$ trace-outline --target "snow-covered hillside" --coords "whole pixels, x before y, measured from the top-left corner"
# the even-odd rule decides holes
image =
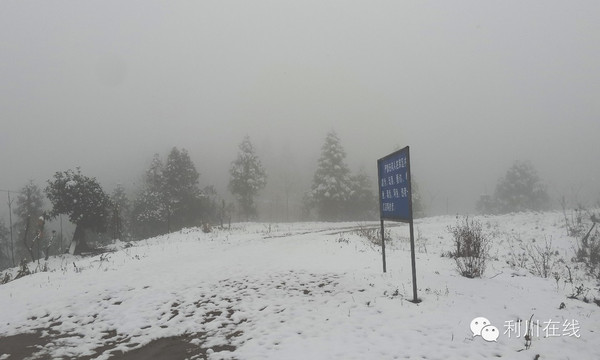
[[[356,228],[377,227],[378,223],[235,224],[231,229],[214,229],[210,234],[194,228],[130,244],[114,244],[114,251],[93,257],[61,256],[48,261],[46,270],[0,286],[0,359],[76,359],[203,359],[477,359],[482,358],[539,359],[600,359],[600,307],[592,301],[599,297],[598,282],[585,276],[571,261],[577,241],[567,235],[562,213],[530,213],[477,218],[492,237],[491,259],[483,278],[467,279],[457,273],[453,259],[443,255],[452,250],[452,237],[447,228],[457,223],[453,216],[420,219],[415,222],[418,293],[423,302],[413,304],[408,225],[386,222],[392,238],[387,248],[387,273],[382,273],[381,249],[359,234]],[[552,276],[543,279],[530,273],[526,257],[512,266],[527,244],[550,244],[553,251]],[[471,322],[477,317],[486,317],[498,331],[496,342],[472,335]],[[526,320],[533,319],[531,347],[525,350]],[[580,287],[579,299],[568,299]],[[568,281],[567,264],[571,270],[572,283]]]

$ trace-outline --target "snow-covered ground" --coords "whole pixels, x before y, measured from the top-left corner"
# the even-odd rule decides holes
[[[176,358],[203,359],[477,359],[482,358],[539,359],[600,359],[600,307],[592,301],[585,303],[582,299],[600,298],[598,282],[589,278],[569,260],[574,256],[575,239],[567,236],[562,213],[522,213],[518,214],[476,218],[493,238],[489,264],[483,278],[469,279],[458,275],[453,259],[443,255],[452,250],[452,237],[447,228],[458,221],[452,216],[426,218],[415,221],[418,295],[422,302],[413,304],[409,236],[406,224],[385,222],[393,240],[387,247],[387,273],[383,273],[380,249],[354,229],[376,226],[380,223],[344,223],[236,224],[229,229],[214,229],[210,234],[194,228],[130,244],[115,243],[115,251],[93,257],[60,256],[47,262],[48,270],[0,286],[0,339],[23,333],[36,333],[41,339],[31,358],[78,358],[109,359],[144,347],[159,338],[176,339],[186,355],[172,355]],[[558,274],[543,278],[531,274],[525,267],[509,265],[527,244],[545,244],[550,242],[557,260],[551,270]],[[477,317],[486,317],[498,331],[496,341],[473,335],[470,322]],[[533,317],[531,348],[525,349],[525,322]],[[0,348],[0,359],[16,359],[15,355]],[[567,298],[582,284],[579,300]],[[568,282],[566,264],[571,268],[573,283]],[[531,266],[525,258],[521,265]]]

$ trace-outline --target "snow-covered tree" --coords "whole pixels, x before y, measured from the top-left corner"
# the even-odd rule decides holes
[[[9,230],[6,226],[4,220],[0,218],[0,270],[7,268],[12,266],[11,257],[11,247],[9,235],[10,234]]]
[[[363,167],[361,168],[356,175],[350,177],[350,182],[351,190],[346,209],[346,217],[350,220],[369,220],[377,218],[377,200],[375,196],[374,187],[371,179]]]
[[[136,236],[141,237],[152,236],[181,229],[184,227],[200,225],[203,216],[204,198],[199,187],[199,175],[187,151],[173,147],[169,153],[165,165],[159,155],[155,154],[150,166],[146,172],[144,182],[141,190],[134,201],[133,216],[135,224]]]
[[[516,161],[499,182],[496,187],[495,194],[495,205],[499,213],[503,213],[532,210],[536,211],[548,209],[550,201],[545,185],[542,184],[541,180],[532,164],[529,162]]]
[[[14,213],[17,217],[17,221],[15,224],[17,230],[16,232],[20,241],[16,242],[14,251],[17,259],[19,260],[23,258],[28,254],[33,261],[35,257],[33,250],[34,242],[38,229],[38,223],[39,219],[43,214],[44,196],[39,186],[30,180],[19,192],[16,202]]]
[[[352,183],[349,169],[345,162],[346,154],[336,133],[332,131],[327,134],[313,179],[311,194],[311,202],[316,206],[320,220],[330,221],[341,220],[344,216],[347,204],[351,194],[352,188]]]
[[[145,181],[148,186],[154,189],[161,190],[164,186],[164,178],[163,174],[164,170],[164,165],[158,153],[155,153],[152,160],[150,165],[146,173]]]
[[[70,221],[76,225],[76,227],[73,237],[73,241],[75,244],[74,254],[78,254],[89,249],[85,236],[86,230],[102,233],[106,230],[108,219],[108,211],[110,204],[109,196],[105,192],[95,178],[88,177],[82,174],[78,167],[77,171],[69,170],[55,173],[53,180],[49,180],[45,192],[53,207],[50,215],[54,217],[60,214],[64,214],[68,215]]]
[[[199,225],[202,210],[201,197],[201,192],[199,188],[199,175],[186,149],[179,150],[175,146],[169,154],[163,174],[164,182],[164,191],[167,203],[168,224],[170,230],[177,230],[189,226]]]
[[[108,233],[111,235],[112,239],[124,239],[129,237],[129,221],[131,209],[131,206],[126,194],[125,189],[121,184],[118,184],[110,196],[110,204],[111,202],[108,226]]]
[[[411,174],[411,183],[412,205],[413,217],[416,218],[424,217],[426,209],[423,200],[422,195],[419,184],[415,179],[415,175]]]
[[[136,237],[141,238],[148,236],[153,236],[167,232],[168,228],[167,220],[168,216],[168,209],[166,195],[165,191],[164,166],[159,154],[155,154],[148,169],[146,171],[142,187],[134,200],[132,217],[134,224],[134,229]]]
[[[248,220],[257,216],[257,211],[254,199],[260,190],[264,188],[266,184],[266,173],[259,158],[255,153],[254,148],[249,137],[247,135],[239,146],[239,150],[237,158],[233,161],[230,170],[230,176],[229,189],[239,202],[241,213]]]

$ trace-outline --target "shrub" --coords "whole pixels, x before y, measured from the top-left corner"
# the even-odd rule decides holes
[[[565,226],[567,230],[567,235],[575,237],[581,237],[585,235],[587,231],[587,224],[583,220],[585,210],[580,207],[570,212],[570,217],[567,213],[566,207],[564,199],[561,202],[563,210],[563,215],[565,219]]]
[[[11,274],[7,272],[1,277],[0,278],[0,284],[5,284],[11,281],[12,279]]]
[[[371,243],[378,246],[381,246],[381,230],[376,227],[367,227],[360,225],[355,231],[356,234],[366,239]],[[391,241],[391,233],[388,228],[384,230],[384,235],[386,243]]]
[[[592,232],[595,226],[595,222],[588,233],[584,236],[583,236],[579,242],[576,257],[577,261],[585,263],[590,275],[600,279],[600,233],[597,228],[595,232]]]
[[[552,245],[552,239],[546,238],[544,245],[538,245],[532,238],[532,243],[524,244],[519,235],[517,235],[512,238],[514,239],[509,238],[508,241],[509,250],[507,263],[514,268],[520,268],[528,270],[531,274],[545,278],[552,276],[559,276],[556,268],[559,264],[564,262],[559,256],[559,252]],[[514,244],[513,239],[518,243],[518,250]]]
[[[547,278],[555,273],[555,266],[562,260],[558,258],[559,252],[552,247],[552,240],[545,239],[545,246],[533,245],[526,245],[527,253],[532,263],[530,270],[533,274],[545,278]]]
[[[455,259],[458,272],[463,276],[469,278],[481,277],[485,271],[486,261],[489,251],[490,241],[488,235],[483,232],[481,223],[473,219],[469,220],[467,216],[463,222],[458,221],[455,227],[450,226],[448,229],[452,234],[454,238],[454,243],[455,249],[452,255]]]
[[[28,267],[26,259],[22,259],[19,266],[19,269],[14,279],[16,279],[15,280],[32,274],[31,270]]]

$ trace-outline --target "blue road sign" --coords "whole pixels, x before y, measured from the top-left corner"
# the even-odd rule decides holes
[[[410,171],[409,146],[384,157],[378,160],[378,179],[379,183],[380,219],[408,222],[412,222],[412,208],[411,185]]]

